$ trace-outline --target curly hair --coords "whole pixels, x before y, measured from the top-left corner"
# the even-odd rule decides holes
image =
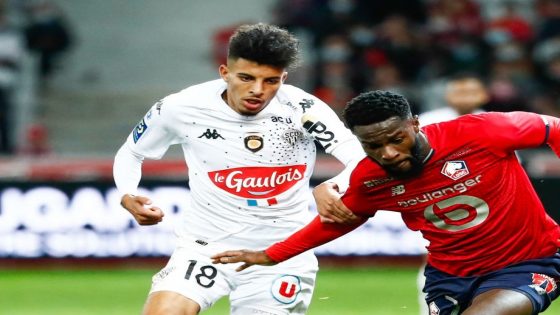
[[[298,65],[299,41],[294,35],[283,29],[276,26],[262,23],[240,26],[231,37],[229,42],[228,59],[234,59],[242,58],[264,65],[269,65],[285,69],[294,67]]]
[[[387,91],[376,90],[362,93],[348,102],[342,114],[348,128],[352,130],[356,126],[362,126],[384,121],[392,117],[398,117],[403,120],[412,118],[412,115],[409,103],[404,96]]]

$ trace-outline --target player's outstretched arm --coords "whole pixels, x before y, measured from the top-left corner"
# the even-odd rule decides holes
[[[213,264],[224,264],[244,262],[237,269],[236,267],[236,271],[241,271],[253,265],[263,265],[268,266],[276,264],[266,253],[265,251],[238,250],[237,250],[230,251],[226,251],[215,255],[211,257]]]
[[[158,223],[162,221],[164,214],[160,208],[155,206],[151,206],[152,202],[149,198],[142,196],[136,196],[129,194],[125,194],[121,199],[121,204],[126,210],[130,212],[136,221],[141,225],[153,225]]]

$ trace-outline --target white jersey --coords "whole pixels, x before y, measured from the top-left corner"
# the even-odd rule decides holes
[[[452,120],[459,117],[460,115],[456,110],[450,107],[444,107],[425,112],[419,115],[419,121],[422,126]],[[483,113],[483,110],[478,109],[474,111],[473,110],[473,114]]]
[[[309,181],[313,171],[316,155],[315,141],[346,165],[357,162],[365,156],[359,143],[328,105],[312,95],[290,85],[282,85],[274,99],[256,116],[244,116],[234,111],[221,98],[227,84],[220,79],[193,86],[166,97],[154,105],[136,127],[116,156],[114,173],[117,186],[121,193],[134,193],[140,179],[140,166],[143,158],[160,159],[171,144],[181,144],[188,167],[189,182],[191,193],[190,206],[177,230],[178,234],[185,239],[195,239],[204,242],[217,242],[233,248],[263,249],[276,242],[284,239],[307,223],[309,219]]]

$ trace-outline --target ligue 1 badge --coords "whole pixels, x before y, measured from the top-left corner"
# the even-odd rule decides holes
[[[256,133],[250,133],[245,136],[244,141],[245,147],[249,150],[253,152],[256,152],[262,149],[264,144],[264,140],[262,136],[260,134]]]
[[[441,171],[442,174],[454,180],[457,180],[469,174],[469,171],[465,162],[466,161],[447,161],[444,165]]]

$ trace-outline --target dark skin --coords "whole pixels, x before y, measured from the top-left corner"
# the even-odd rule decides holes
[[[375,161],[389,173],[399,177],[414,176],[415,172],[414,160],[423,161],[432,150],[428,140],[424,134],[420,132],[419,122],[416,116],[405,120],[398,117],[392,117],[384,121],[364,126],[355,126],[352,131],[360,141],[364,150],[369,157]],[[515,291],[503,289],[494,289],[478,295],[471,301],[471,305],[460,313],[464,315],[532,315],[532,304],[528,297],[521,293]],[[236,250],[219,253],[213,256],[213,263],[244,263],[236,270],[241,271],[253,265],[272,265],[277,264],[263,251]],[[360,220],[356,215],[346,221],[350,224]],[[345,212],[350,210],[339,200],[337,205],[346,208]],[[347,216],[346,212],[343,216]]]

